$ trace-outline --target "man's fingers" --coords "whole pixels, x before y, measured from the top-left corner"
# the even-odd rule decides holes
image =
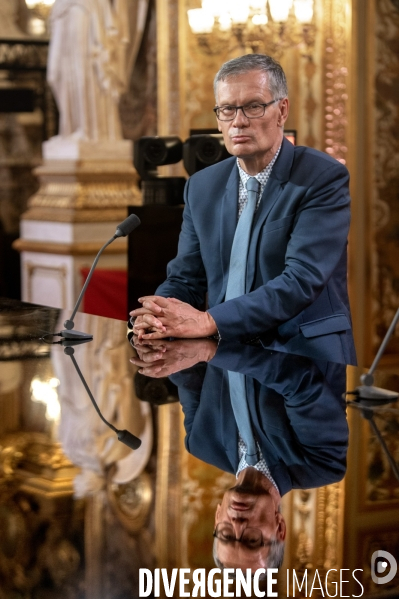
[[[144,341],[151,340],[156,340],[163,339],[165,336],[165,332],[153,332],[151,333],[147,333],[141,334],[140,338],[144,340]]]
[[[151,302],[147,302],[140,308],[138,308],[130,312],[130,315],[136,318],[147,314],[153,314],[156,316],[161,314],[162,312],[162,308]]]
[[[140,351],[139,358],[139,359],[132,357],[130,360],[130,362],[139,367],[147,366],[148,364],[152,364],[155,362],[162,360],[163,356],[163,352],[143,353],[142,355]]]
[[[165,332],[165,328],[161,321],[152,314],[143,314],[139,322],[136,321],[133,328],[134,331],[139,331],[143,329],[154,328],[161,331]]]
[[[151,303],[161,308],[166,308],[171,298],[165,298],[161,296],[144,296],[138,299],[138,300],[143,306],[145,302],[146,303]]]

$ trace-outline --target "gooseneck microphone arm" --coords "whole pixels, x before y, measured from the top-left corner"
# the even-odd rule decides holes
[[[141,440],[128,431],[118,429],[108,421],[104,417],[101,412],[94,397],[91,392],[74,356],[74,348],[70,346],[64,348],[64,354],[69,355],[78,374],[85,388],[94,407],[102,421],[117,434],[118,440],[120,441],[130,448],[134,450],[138,449],[141,444]]]
[[[111,239],[106,242],[99,251],[92,265],[83,287],[80,293],[74,309],[69,319],[64,322],[64,326],[67,330],[71,330],[74,328],[74,324],[73,320],[79,307],[85,292],[87,288],[91,278],[94,270],[99,260],[102,253],[108,245],[110,245],[117,237],[115,234]]]
[[[362,401],[363,403],[372,402],[379,404],[389,403],[395,401],[399,398],[399,394],[396,392],[377,387],[374,386],[374,373],[390,339],[395,330],[397,324],[399,320],[399,309],[398,309],[391,323],[372,364],[368,372],[361,375],[360,380],[363,385],[356,387],[355,391],[348,391],[347,394],[352,395],[356,397],[355,401]]]
[[[380,360],[391,337],[394,332],[399,319],[399,309],[398,309],[390,325],[382,343],[368,372],[362,375],[361,376],[361,381],[364,385],[368,386],[372,386],[374,383],[374,372]]]
[[[132,231],[140,225],[140,220],[137,215],[132,214],[117,226],[114,236],[105,243],[99,251],[94,261],[81,291],[70,318],[64,322],[65,329],[61,331],[58,335],[66,339],[93,339],[92,335],[73,330],[74,328],[74,324],[73,320],[79,307],[90,280],[101,255],[107,246],[111,244],[115,239],[129,235]]]

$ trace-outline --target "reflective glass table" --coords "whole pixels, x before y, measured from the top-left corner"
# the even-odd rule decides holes
[[[169,585],[175,569],[179,569],[172,597],[189,596],[197,583],[198,596],[218,596],[217,572],[211,585],[200,586],[214,568],[241,570],[267,594],[273,591],[280,596],[398,596],[399,576],[392,571],[399,556],[399,405],[395,402],[385,405],[362,405],[346,392],[348,384],[357,385],[357,371],[313,355],[289,354],[256,344],[246,345],[208,339],[163,341],[144,346],[128,335],[125,322],[82,314],[75,316],[75,329],[93,335],[93,341],[74,343],[57,336],[69,315],[64,311],[2,299],[0,308],[0,599],[120,599],[144,596],[166,596],[163,575]],[[231,400],[232,380],[244,385],[250,429],[258,453],[255,467],[246,464],[246,427]],[[395,367],[388,381],[394,387],[399,383]],[[269,589],[261,571],[269,569]],[[226,590],[235,593],[235,580]]]

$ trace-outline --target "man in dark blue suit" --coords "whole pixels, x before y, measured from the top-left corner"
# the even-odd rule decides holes
[[[202,340],[148,341],[135,346],[139,357],[131,360],[147,376],[160,377],[173,373],[170,379],[177,385],[179,397],[184,412],[185,444],[188,451],[196,457],[225,471],[236,474],[237,483],[225,493],[215,515],[215,532],[214,555],[218,566],[241,568],[279,567],[282,561],[286,530],[284,518],[279,509],[282,496],[296,488],[310,489],[340,481],[345,474],[348,434],[344,400],[346,365],[324,361],[315,362],[307,357],[291,355],[221,340],[216,349],[216,342],[209,339]],[[231,370],[246,375],[246,394],[253,431],[259,447],[260,460],[253,468],[244,462],[240,438],[241,423],[237,420],[230,398],[228,374]]]
[[[326,154],[306,147],[295,147],[284,138],[283,129],[289,106],[285,76],[281,66],[270,57],[263,55],[246,55],[223,64],[215,79],[216,114],[226,147],[233,157],[194,174],[186,183],[184,216],[177,257],[168,265],[167,280],[156,290],[156,295],[139,298],[143,306],[130,314],[135,318],[134,331],[141,339],[158,339],[164,337],[203,337],[218,334],[224,339],[244,341],[263,337],[271,332],[278,337],[282,347],[290,340],[299,351],[303,339],[329,345],[333,353],[331,359],[338,362],[356,363],[347,290],[347,239],[350,219],[349,176],[346,167]],[[252,226],[246,266],[244,295],[225,301],[233,240],[238,220],[247,201],[246,182],[251,175],[259,181],[260,191]],[[200,309],[207,302],[208,310]]]

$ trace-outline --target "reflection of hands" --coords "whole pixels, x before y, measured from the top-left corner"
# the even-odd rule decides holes
[[[167,337],[188,338],[203,338],[217,333],[217,327],[212,317],[208,312],[204,312],[197,310],[190,305],[174,298],[165,298],[158,296],[146,296],[138,300],[142,305],[142,307],[132,311],[130,315],[136,318],[133,328],[133,332],[141,339],[149,340],[160,339]]]
[[[179,339],[172,341],[160,340],[148,341],[144,341],[135,336],[132,340],[133,345],[138,355],[138,358],[131,358],[130,361],[135,365],[139,367],[139,372],[150,377],[159,378],[168,376],[174,373],[188,368],[200,362],[207,362],[213,358],[216,352],[217,346],[217,342],[213,339]]]

